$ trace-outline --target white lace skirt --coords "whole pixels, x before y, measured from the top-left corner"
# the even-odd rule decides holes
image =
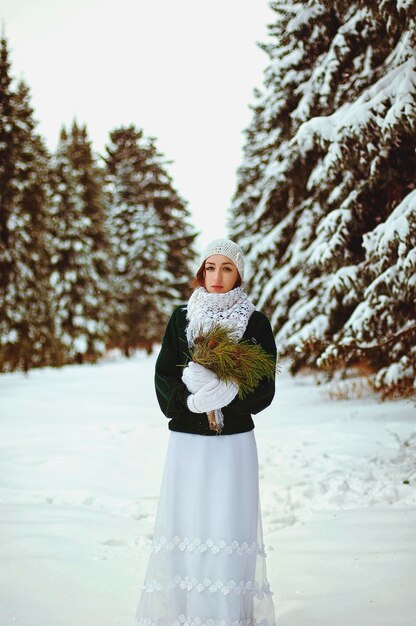
[[[136,616],[138,626],[274,626],[275,620],[272,596],[267,579],[260,510],[257,449],[253,431],[227,436],[203,436],[171,431],[163,477],[150,558]]]

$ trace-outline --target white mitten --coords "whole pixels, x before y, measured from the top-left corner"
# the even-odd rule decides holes
[[[238,392],[238,386],[231,382],[225,382],[218,379],[207,383],[197,392],[188,396],[187,401],[188,408],[193,412],[198,413],[202,413],[212,411],[216,409],[220,409],[228,405],[234,399]]]
[[[190,361],[187,367],[184,368],[182,375],[182,380],[190,393],[196,393],[207,383],[213,381],[218,381],[218,378],[213,371],[203,366],[192,361]]]

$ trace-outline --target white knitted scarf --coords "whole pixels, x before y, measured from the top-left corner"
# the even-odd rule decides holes
[[[188,324],[186,330],[188,344],[192,346],[196,336],[209,330],[212,325],[219,324],[232,330],[232,337],[237,340],[241,339],[245,331],[250,317],[255,309],[254,305],[249,298],[243,287],[239,286],[225,293],[208,293],[204,287],[200,287],[194,291],[189,300],[187,306],[187,316]]]

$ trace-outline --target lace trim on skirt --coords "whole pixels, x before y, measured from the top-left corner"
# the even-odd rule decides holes
[[[168,582],[163,582],[155,580],[149,582],[145,582],[142,588],[145,592],[149,593],[174,589],[175,587],[179,587],[180,589],[189,591],[194,590],[198,592],[202,592],[206,590],[212,593],[221,591],[225,596],[232,592],[238,595],[250,592],[258,598],[262,598],[266,595],[272,595],[269,584],[266,582],[261,585],[256,582],[248,581],[243,581],[237,582],[232,580],[225,583],[220,580],[214,581],[207,577],[203,581],[199,581],[195,576],[188,576],[182,577],[178,575]]]
[[[221,551],[230,554],[234,553],[238,555],[251,554],[255,553],[266,557],[264,544],[260,546],[255,542],[250,543],[244,542],[240,543],[236,541],[228,543],[223,540],[216,542],[210,538],[203,542],[199,537],[191,539],[184,537],[175,536],[171,540],[166,537],[161,537],[153,543],[151,551],[157,553],[164,549],[168,551],[172,551],[176,548],[182,551],[192,552],[196,550],[202,553],[208,551],[216,555]]]

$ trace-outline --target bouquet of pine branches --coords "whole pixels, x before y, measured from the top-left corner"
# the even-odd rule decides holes
[[[213,371],[219,379],[228,382],[232,382],[239,387],[238,396],[241,400],[249,393],[255,390],[262,378],[273,380],[277,371],[274,356],[269,354],[259,345],[246,340],[239,342],[232,338],[232,330],[216,323],[205,333],[201,333],[195,338],[194,343],[190,356],[193,361]],[[210,428],[218,433],[222,430],[222,414],[220,410],[207,413]]]

